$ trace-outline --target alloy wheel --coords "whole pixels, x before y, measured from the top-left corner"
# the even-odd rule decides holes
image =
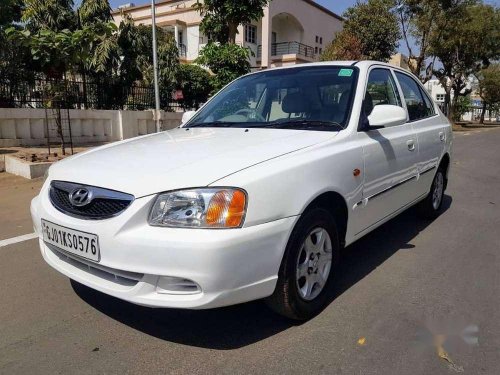
[[[432,204],[434,209],[436,210],[440,207],[443,195],[444,183],[444,178],[442,173],[438,172],[436,176],[432,197]]]
[[[305,301],[310,301],[316,298],[324,288],[330,272],[332,263],[332,241],[326,229],[322,228],[314,228],[307,236],[303,243],[297,260],[296,277],[296,283],[300,295]]]

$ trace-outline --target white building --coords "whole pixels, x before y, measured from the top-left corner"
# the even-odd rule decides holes
[[[251,66],[259,68],[268,68],[317,61],[324,48],[332,41],[336,33],[342,30],[343,24],[343,19],[334,13],[311,0],[273,0],[264,10],[264,17],[260,20],[247,25],[240,25],[236,40],[237,44],[250,48],[253,53],[251,60]],[[208,41],[207,37],[200,32],[199,27],[203,17],[192,7],[196,0],[164,0],[156,3],[156,19],[157,25],[170,31],[174,34],[179,47],[181,62],[188,63],[194,61]],[[151,25],[151,5],[137,6],[129,5],[113,12],[113,16],[116,23],[122,20],[121,11],[130,15],[136,24]]]
[[[444,105],[446,92],[441,84],[438,79],[432,79],[425,83],[425,86],[428,92],[431,96],[434,101],[437,102],[442,109]],[[482,100],[477,93],[477,81],[474,77],[470,77],[467,83],[466,89],[468,90],[472,89],[471,95],[472,107],[477,109],[482,106]],[[474,111],[474,110],[463,115],[463,120],[467,121],[476,120],[479,114],[478,110]],[[451,93],[451,101],[453,98],[453,90]]]

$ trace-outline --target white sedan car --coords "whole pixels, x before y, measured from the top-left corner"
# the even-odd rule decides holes
[[[238,79],[226,87],[179,128],[108,145],[76,155],[52,166],[40,194],[32,202],[31,211],[42,254],[48,264],[73,280],[109,295],[143,306],[196,309],[214,308],[264,298],[275,311],[294,319],[308,319],[322,310],[328,302],[341,250],[414,204],[427,217],[440,213],[450,165],[452,137],[450,124],[415,77],[404,70],[382,63],[365,61],[309,64],[254,73]]]

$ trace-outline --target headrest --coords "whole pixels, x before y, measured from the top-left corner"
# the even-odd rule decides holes
[[[345,111],[348,105],[348,102],[350,98],[350,90],[345,90],[342,94],[339,100],[339,107],[343,110]]]
[[[282,107],[283,112],[291,114],[292,113],[299,113],[310,112],[310,108],[311,108],[309,100],[305,96],[299,92],[295,92],[297,93],[292,93],[288,94],[283,98]]]

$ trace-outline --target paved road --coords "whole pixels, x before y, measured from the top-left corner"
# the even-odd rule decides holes
[[[455,158],[443,215],[433,222],[417,220],[412,211],[403,214],[352,246],[346,254],[337,281],[336,297],[321,315],[306,324],[295,324],[272,314],[259,302],[211,311],[188,311],[158,310],[136,307],[76,285],[46,266],[39,255],[35,239],[0,248],[0,374],[107,373],[260,373],[411,374],[500,374],[500,182],[500,129],[456,135]],[[28,199],[41,182],[27,183],[4,175],[0,177],[0,240],[29,232],[30,225],[27,215]],[[467,344],[458,335],[467,326],[478,329],[478,345]],[[433,343],[440,332],[449,332],[441,355],[452,362],[440,358]]]

